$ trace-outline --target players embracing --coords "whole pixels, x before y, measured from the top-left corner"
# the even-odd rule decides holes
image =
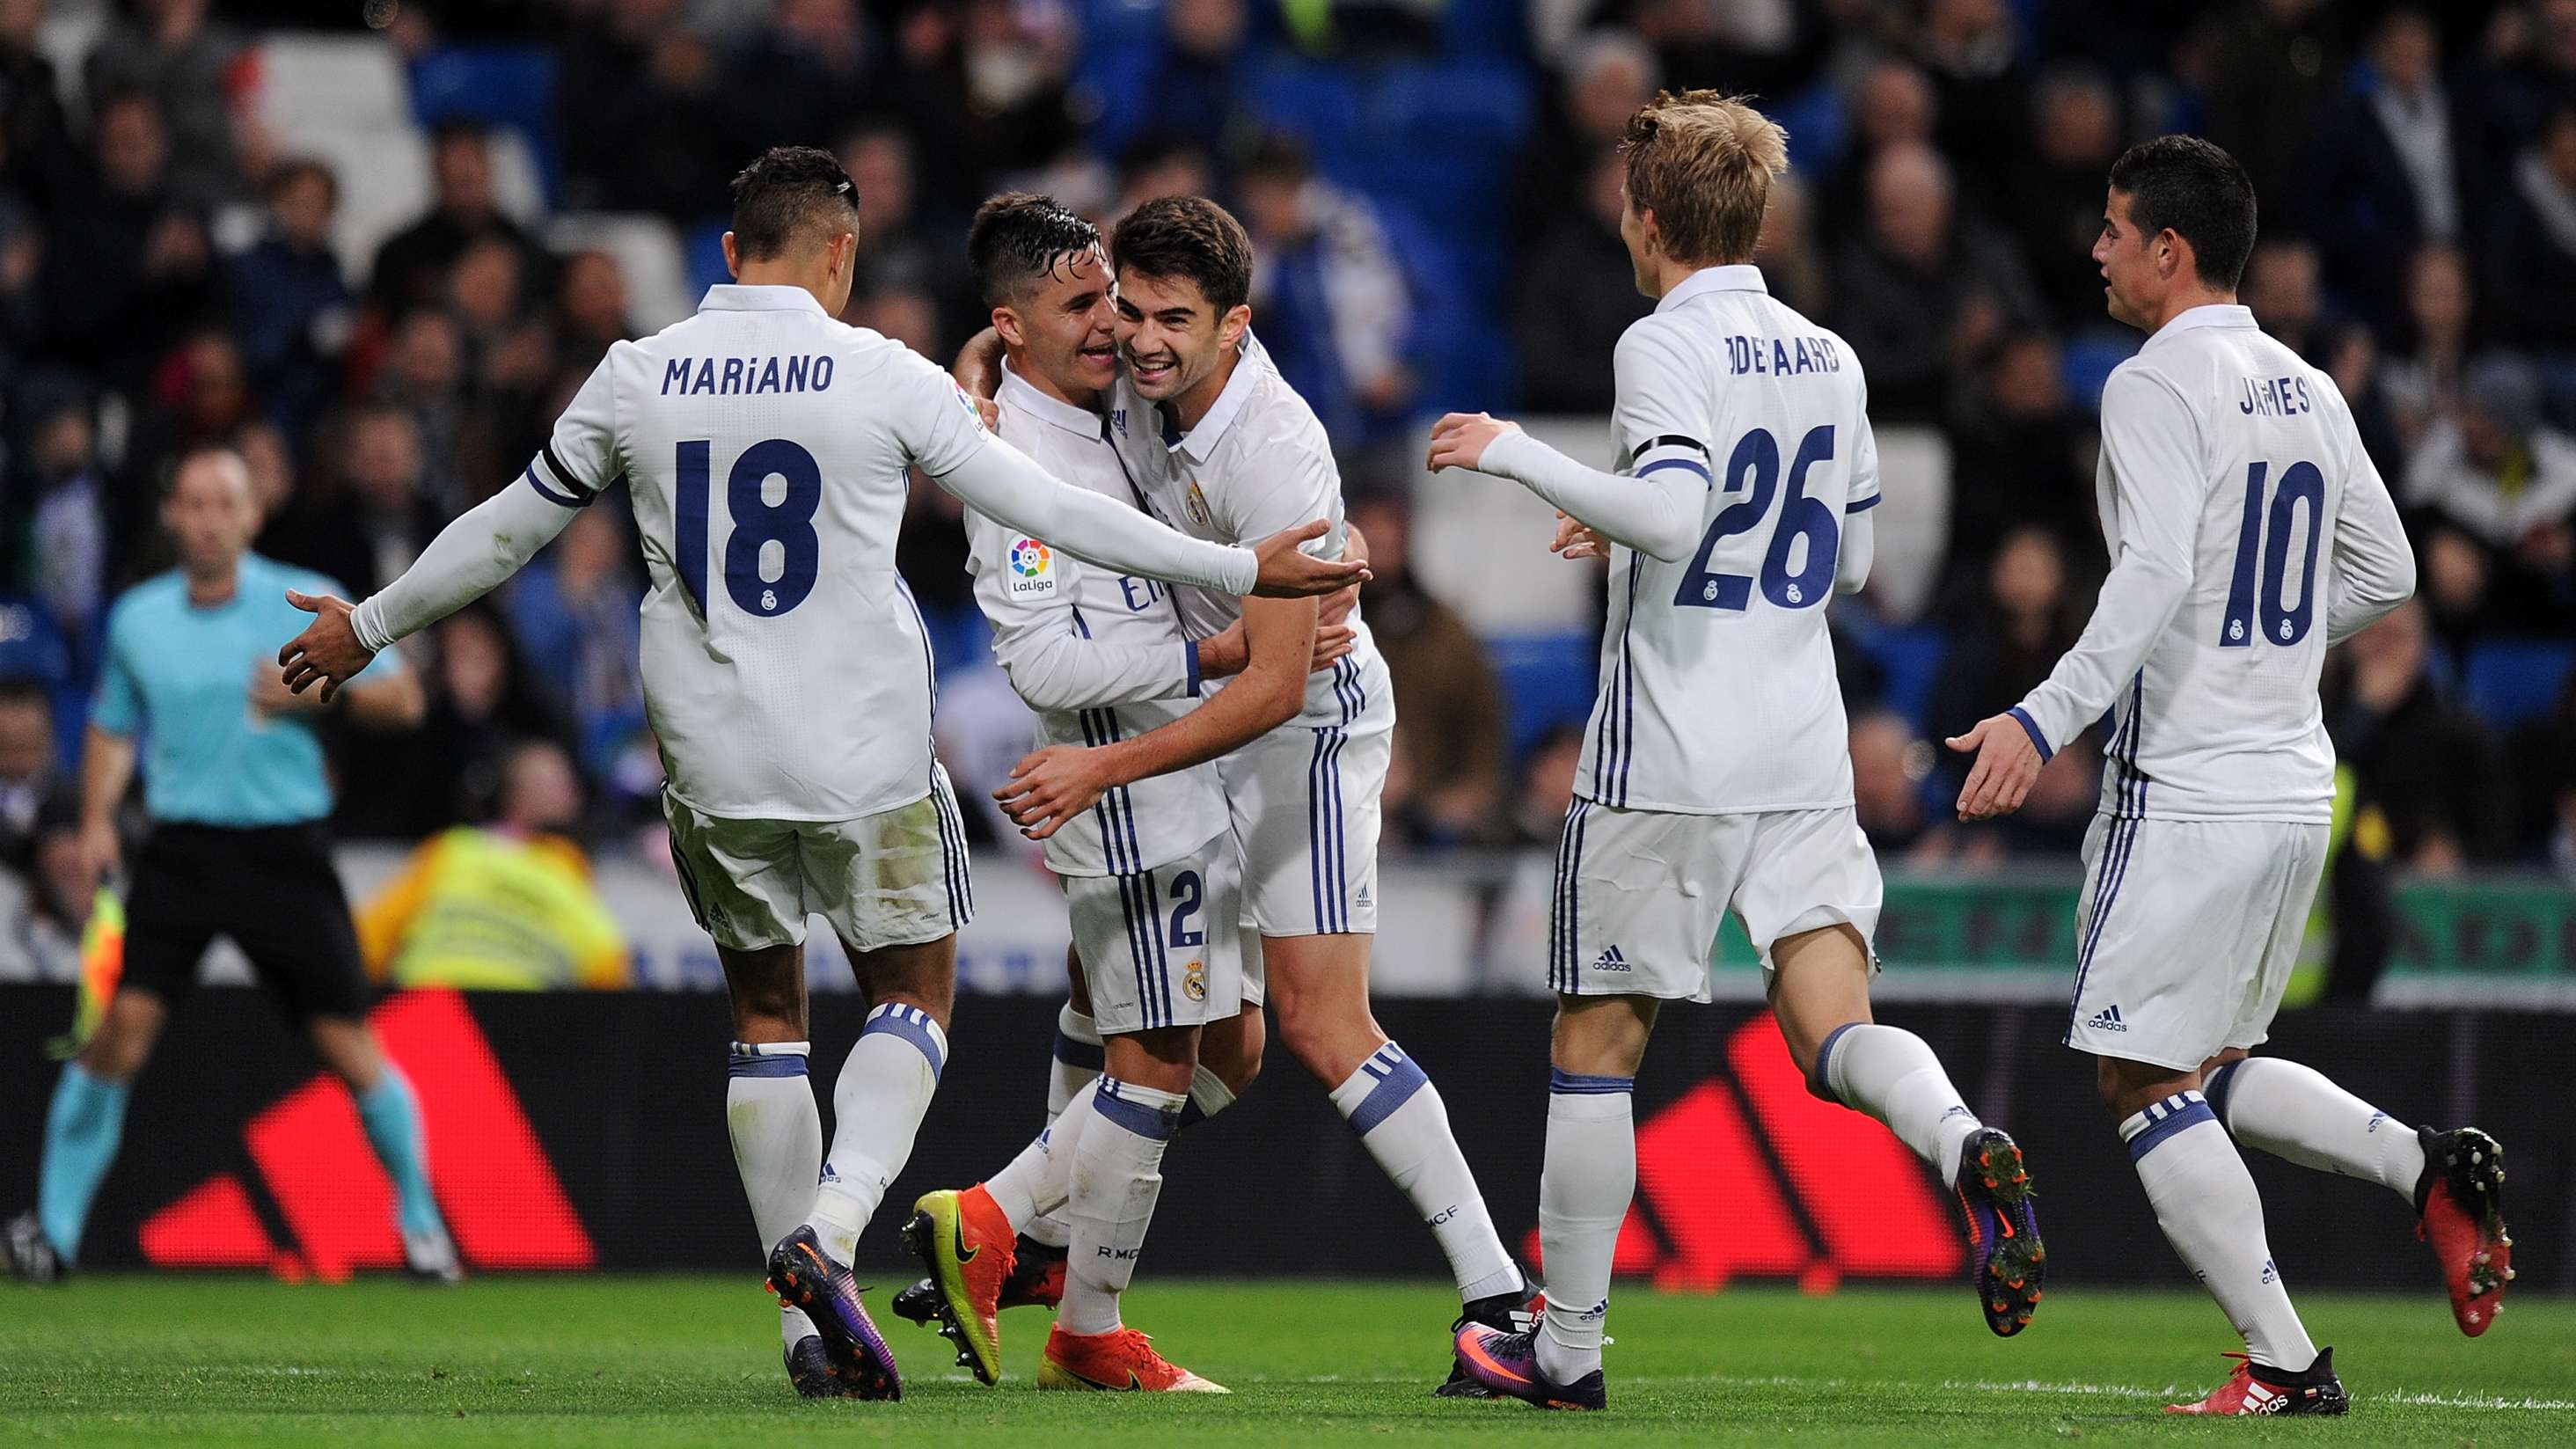
[[[1429,465],[1472,469],[1518,482],[1568,515],[1557,550],[1612,557],[1599,689],[1558,854],[1548,983],[1558,994],[1539,1216],[1548,1291],[1542,1320],[1527,1333],[1470,1323],[1457,1336],[1459,1366],[1494,1392],[1561,1409],[1607,1406],[1601,1353],[1615,1243],[1636,1185],[1633,1081],[1663,1001],[1712,999],[1708,976],[1723,912],[1733,911],[1760,955],[1766,990],[1792,1057],[1818,1095],[1878,1117],[1957,1190],[1974,1238],[1974,1284],[1988,1327],[2006,1337],[2026,1326],[2039,1300],[2044,1260],[2019,1147],[1973,1114],[1919,1036],[1871,1021],[1869,988],[1883,885],[1869,844],[1856,823],[1847,730],[1824,613],[1829,599],[1865,584],[1880,480],[1860,366],[1840,339],[1770,296],[1752,258],[1773,179],[1786,169],[1786,135],[1751,107],[1712,90],[1661,95],[1629,121],[1622,235],[1651,314],[1626,330],[1614,354],[1619,472],[1599,473],[1485,414],[1445,416],[1434,430]]]

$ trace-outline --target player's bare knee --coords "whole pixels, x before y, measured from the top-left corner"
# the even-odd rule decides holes
[[[85,1071],[102,1081],[127,1082],[137,1075],[151,1054],[166,1017],[166,1006],[154,994],[128,989],[117,993],[89,1041],[83,1045],[78,1060]]]
[[[1561,996],[1551,1036],[1551,1063],[1559,1070],[1582,1075],[1633,1077],[1639,1070],[1659,1004],[1654,998],[1639,996]]]
[[[929,942],[881,948],[867,953],[843,943],[862,991],[871,1007],[892,1002],[914,1007],[930,1015],[946,1031],[954,1011],[955,937],[951,934]]]
[[[355,1093],[371,1089],[383,1072],[384,1060],[379,1042],[365,1022],[350,1017],[318,1016],[307,1022],[307,1035],[326,1068],[343,1080]]]
[[[1179,1094],[1188,1093],[1198,1059],[1200,1031],[1195,1027],[1169,1027],[1112,1036],[1105,1041],[1105,1074],[1120,1080]]]
[[[2167,1066],[2111,1057],[2097,1057],[2096,1087],[2098,1096],[2115,1120],[2124,1121],[2151,1103],[2183,1091],[2198,1090],[2201,1075],[2195,1070],[2177,1070]]]
[[[801,948],[790,945],[748,950],[718,948],[731,1004],[735,1039],[747,1042],[790,1041],[807,1039],[807,1005]]]
[[[1266,1045],[1266,1020],[1259,1004],[1247,1002],[1236,1017],[1211,1024],[1201,1031],[1198,1063],[1218,1078],[1230,1092],[1240,1097],[1260,1074]]]

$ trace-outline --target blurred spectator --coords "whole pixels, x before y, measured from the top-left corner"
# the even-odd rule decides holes
[[[226,444],[239,429],[259,416],[258,404],[249,391],[242,354],[229,333],[211,328],[193,333],[158,366],[151,379],[147,408],[130,434],[111,503],[111,568],[123,578],[139,577],[138,568],[158,569],[168,561],[158,508],[174,462],[192,450]]]
[[[575,9],[564,39],[556,106],[563,136],[566,202],[575,208],[654,212],[683,225],[724,212],[723,185],[747,155],[739,106],[756,104],[757,89],[736,96],[713,45],[687,23],[687,0],[619,0]]]
[[[2473,284],[2467,260],[2458,248],[2437,242],[2419,249],[2410,260],[2405,288],[2406,322],[2401,343],[2378,367],[2379,399],[2388,412],[2398,447],[2412,450],[2435,421],[2456,414],[2461,380],[2473,339]]]
[[[50,204],[69,184],[78,164],[53,64],[40,49],[40,28],[45,16],[45,0],[0,0],[0,187],[35,205]]]
[[[942,359],[949,355],[936,301],[927,293],[910,287],[894,287],[872,292],[854,293],[842,319],[852,325],[869,328],[906,345],[927,358]]]
[[[407,569],[444,521],[423,490],[424,457],[419,428],[410,414],[392,406],[370,405],[355,410],[343,421],[336,477],[340,486],[307,492],[279,522],[280,557],[342,581],[357,599],[372,593]]]
[[[594,506],[579,513],[551,549],[513,579],[506,598],[507,615],[535,673],[576,725],[583,761],[594,773],[605,774],[630,734],[642,726],[638,607],[644,591],[631,566],[635,550],[616,510]]]
[[[1844,244],[1835,271],[1833,325],[1851,344],[1869,374],[1871,416],[1883,422],[1933,422],[1947,409],[1949,385],[2005,330],[2036,325],[2039,307],[2026,272],[2008,243],[1956,209],[1949,169],[1928,147],[1909,141],[1890,148],[1873,163],[1869,174],[1867,227]]]
[[[1509,211],[1518,234],[1538,237],[1587,208],[1590,176],[1599,156],[1618,147],[1630,117],[1657,93],[1662,73],[1654,52],[1630,30],[1604,27],[1587,33],[1574,42],[1558,71],[1558,86],[1541,92],[1541,113],[1519,167]]]
[[[628,985],[631,969],[624,933],[593,885],[588,859],[569,835],[581,815],[581,785],[560,745],[540,740],[512,744],[502,760],[498,815],[490,825],[453,827],[418,847],[401,871],[356,912],[360,948],[370,976],[397,987],[495,990],[618,989]]]
[[[2079,636],[2083,601],[2073,598],[2068,587],[2066,554],[2055,535],[2040,527],[2024,526],[2009,531],[1994,552],[1988,571],[1985,597],[1974,624],[1957,630],[1933,687],[1929,707],[1930,726],[1935,734],[1952,735],[1978,720],[2011,708],[2047,677],[2057,661]],[[1970,757],[1945,754],[1941,772],[1955,783],[1965,781]]]
[[[1250,18],[1245,0],[1172,0],[1164,8],[1163,48],[1142,90],[1143,104],[1133,110],[1134,124],[1095,134],[1096,142],[1116,149],[1143,135],[1186,136],[1233,160],[1248,154],[1260,139],[1260,120],[1251,108],[1243,65]]]
[[[245,78],[235,71],[243,51],[237,36],[208,23],[209,0],[138,0],[131,13],[110,27],[86,62],[87,91],[92,97],[130,93],[150,97],[166,126],[173,158],[169,181],[175,192],[197,205],[207,205],[228,198],[239,190],[242,170],[233,127],[234,87]]]
[[[1870,177],[1879,159],[1900,148],[1932,145],[1939,105],[1931,81],[1922,68],[1903,58],[1887,55],[1872,62],[1862,74],[1853,105],[1853,140],[1825,193],[1826,223],[1846,235],[1865,225],[1869,212]]]
[[[108,517],[110,487],[97,462],[89,401],[76,386],[55,385],[28,389],[20,404],[26,415],[27,433],[10,453],[8,524],[14,553],[5,577],[43,604],[56,623],[77,640],[89,638],[105,607],[111,542]]]
[[[1572,799],[1584,743],[1583,727],[1567,724],[1550,727],[1531,747],[1523,763],[1518,794],[1511,813],[1512,839],[1523,845],[1553,847],[1558,842]]]
[[[542,276],[546,255],[531,235],[498,209],[487,133],[468,121],[444,122],[432,136],[433,205],[426,215],[385,242],[376,254],[367,296],[371,304],[389,316],[443,300],[449,271],[475,243],[491,237],[507,242],[531,277]]]
[[[377,401],[408,414],[420,438],[423,461],[422,491],[443,513],[461,512],[507,479],[519,461],[506,458],[491,409],[470,387],[463,335],[453,315],[437,308],[423,306],[397,321],[374,391]]]
[[[1809,318],[1822,314],[1828,306],[1826,260],[1817,239],[1810,192],[1793,172],[1772,179],[1768,203],[1756,244],[1756,263],[1771,294]]]
[[[2019,55],[2019,26],[2007,0],[1927,0],[1914,49],[1932,80],[1938,99],[1938,123],[1933,140],[1959,168],[1963,183],[1978,195],[1994,195],[2021,160],[2015,152],[1994,142],[2017,133],[2029,108]]]
[[[1394,746],[1410,788],[1400,797],[1391,788],[1387,802],[1390,821],[1402,837],[1418,845],[1445,846],[1487,840],[1492,834],[1504,784],[1506,719],[1498,679],[1481,643],[1461,615],[1425,591],[1409,567],[1411,508],[1401,494],[1377,493],[1353,500],[1350,517],[1367,539],[1373,579],[1363,591],[1363,613],[1394,682],[1398,723]]]
[[[2473,153],[2490,158],[2511,155],[2539,135],[2550,112],[2576,102],[2576,0],[2533,0],[2525,5],[2507,7],[2494,16],[2485,36],[2492,62],[2475,75],[2470,92],[2477,135]]]
[[[2330,328],[2317,249],[2304,239],[2292,237],[2259,241],[2249,258],[2241,289],[2241,297],[2265,332],[2315,365],[2326,362]]]
[[[629,298],[625,274],[613,256],[596,250],[577,253],[566,260],[561,268],[556,302],[555,366],[561,370],[588,375],[614,343],[636,335],[628,314]]]
[[[853,184],[860,221],[854,290],[860,294],[915,292],[932,299],[941,332],[974,326],[957,334],[966,337],[990,323],[978,310],[954,226],[942,236],[919,214],[913,142],[901,128],[880,123],[855,131],[842,141],[838,154]]]
[[[1121,157],[1116,199],[1111,214],[1096,219],[1106,231],[1144,201],[1171,195],[1210,195],[1216,190],[1214,165],[1205,148],[1190,139],[1151,136],[1130,149]]]
[[[1948,852],[1952,834],[1948,820],[1931,816],[1924,807],[1924,782],[1932,767],[1931,745],[1917,738],[1913,729],[1899,713],[1881,708],[1855,714],[1848,728],[1856,819],[1875,850],[1884,858],[1902,856],[1915,865],[1938,860]]]
[[[2338,757],[2356,776],[2354,848],[2403,868],[2438,874],[2454,873],[2471,859],[2491,859],[2499,852],[2506,809],[2497,745],[2483,723],[2448,702],[2430,675],[2426,611],[2412,600],[2348,642],[2325,681],[2323,705]]]
[[[2542,421],[2540,380],[2528,363],[2494,355],[2469,367],[2457,416],[2432,422],[2407,467],[2400,490],[2401,502],[2419,515],[2418,533],[2429,553],[2425,592],[2447,633],[2472,621],[2506,629],[2564,628],[2570,617],[2571,565],[2576,565],[2576,440]]]
[[[2091,434],[2070,405],[2063,388],[2059,347],[2043,333],[2018,333],[2002,342],[1984,369],[1979,397],[1952,428],[1952,490],[1946,559],[1934,599],[1945,617],[1975,623],[1996,594],[1990,563],[2017,529],[2038,529],[2053,543],[2060,573],[2064,559],[2099,550],[2089,451]],[[1997,708],[2019,700],[2015,693]]]
[[[2206,135],[2235,155],[2248,172],[2263,210],[2263,229],[2274,235],[2302,231],[2307,176],[2316,163],[2312,141],[2319,112],[2340,81],[2322,0],[2251,0],[2220,24],[2208,85]]]
[[[2383,331],[2397,320],[2408,260],[2423,243],[2453,241],[2464,220],[2458,143],[2463,134],[2440,76],[2438,31],[2423,11],[2398,8],[2382,21],[2371,42],[2370,65],[2320,128],[2319,152],[2307,176],[2313,231],[2325,249],[2328,282]]]
[[[1639,35],[1653,48],[1673,88],[1708,87],[1775,97],[1791,96],[1817,79],[1836,38],[1825,12],[1837,10],[1848,20],[1858,8],[1848,0],[1829,0],[1829,4],[1713,3],[1709,0],[1636,0],[1626,8]]]
[[[1555,220],[1531,252],[1523,270],[1516,309],[1516,340],[1520,354],[1521,406],[1534,413],[1608,413],[1614,400],[1613,355],[1620,335],[1653,305],[1637,289],[1633,263],[1619,232],[1625,207],[1625,160],[1616,150],[1603,150],[1594,159],[1582,208]],[[1783,210],[1775,182],[1773,215]]]
[[[0,679],[0,867],[26,875],[34,868],[39,810],[71,794],[71,783],[61,770],[55,755],[55,723],[48,693],[41,684],[28,680]]]
[[[320,162],[300,159],[280,163],[268,180],[269,230],[259,243],[229,261],[232,314],[251,379],[280,427],[299,432],[322,410],[336,384],[339,360],[351,334],[350,295],[330,239],[339,190],[333,173]]]
[[[740,107],[744,125],[735,147],[746,157],[772,145],[814,145],[820,138],[838,135],[852,122],[871,89],[871,69],[876,60],[857,0],[778,0],[750,41],[733,56],[727,67],[726,91],[735,96],[757,99]]]
[[[1259,337],[1281,374],[1313,409],[1332,438],[1345,445],[1385,435],[1405,421],[1415,382],[1406,352],[1420,320],[1416,297],[1375,204],[1317,177],[1301,145],[1274,138],[1246,164],[1240,182],[1242,216],[1257,259],[1252,295]]]
[[[490,603],[477,603],[443,621],[430,632],[435,665],[426,672],[430,703],[421,729],[403,738],[352,735],[342,741],[345,769],[371,782],[369,790],[344,792],[335,821],[348,836],[416,838],[458,823],[490,819],[498,814],[505,757],[519,741],[535,739],[563,742],[563,720]]]
[[[2509,174],[2496,182],[2500,196],[2487,244],[2489,260],[2482,277],[2503,339],[2534,349],[2576,350],[2576,103],[2551,111],[2535,142],[2511,161]]]
[[[212,250],[202,216],[168,184],[168,142],[155,103],[146,96],[104,96],[95,114],[94,145],[97,174],[48,219],[41,285],[47,343],[53,360],[88,369],[105,387],[128,396],[139,393],[151,368],[183,330],[207,313],[212,299]]]
[[[2033,155],[2004,182],[2003,195],[2009,198],[2010,222],[2044,300],[2055,318],[2069,326],[2099,323],[2104,319],[2104,285],[2090,251],[2102,228],[2109,168],[2121,150],[2118,100],[2107,77],[2090,69],[2059,67],[2043,74],[2035,89],[2031,114]]]

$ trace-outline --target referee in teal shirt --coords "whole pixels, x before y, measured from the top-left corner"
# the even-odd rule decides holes
[[[273,663],[277,643],[303,626],[286,591],[339,592],[335,581],[248,552],[260,519],[245,465],[233,452],[209,449],[188,454],[175,468],[162,512],[183,563],[120,596],[109,615],[103,675],[91,716],[81,775],[81,857],[94,882],[119,860],[115,815],[141,756],[150,832],[131,862],[123,972],[100,1026],[59,1080],[49,1107],[37,1210],[8,1224],[7,1253],[20,1277],[55,1280],[77,1259],[89,1207],[118,1147],[130,1083],[149,1057],[171,1011],[194,987],[201,958],[214,936],[228,936],[354,1097],[368,1138],[394,1184],[406,1264],[419,1276],[454,1279],[459,1261],[429,1187],[419,1109],[411,1086],[365,1022],[370,994],[325,824],[334,800],[314,722],[325,708],[317,693],[290,695]],[[409,729],[423,714],[422,687],[389,650],[336,704],[366,728]]]

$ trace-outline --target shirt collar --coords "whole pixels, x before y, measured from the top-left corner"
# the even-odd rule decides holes
[[[782,284],[753,285],[733,284],[717,284],[709,287],[701,303],[700,311],[803,311],[819,317],[826,315],[814,295],[802,287]]]
[[[1659,300],[1654,310],[1658,314],[1671,310],[1704,293],[1723,291],[1747,291],[1767,294],[1767,285],[1758,267],[1748,263],[1713,266],[1696,271],[1675,286]]]
[[[1067,402],[1048,394],[1019,375],[1005,359],[1002,365],[1002,380],[997,390],[997,401],[1030,413],[1043,421],[1091,440],[1102,435],[1102,417],[1094,411]]]
[[[1238,357],[1228,383],[1197,426],[1175,437],[1167,425],[1162,437],[1168,449],[1186,455],[1193,463],[1204,465],[1244,407],[1250,391],[1258,384],[1259,374],[1270,366],[1266,353],[1248,329],[1238,347]]]
[[[2252,329],[2258,326],[2249,307],[2239,304],[2205,304],[2188,309],[2172,318],[2149,339],[2145,345],[2152,346],[2182,332],[2206,328]]]

